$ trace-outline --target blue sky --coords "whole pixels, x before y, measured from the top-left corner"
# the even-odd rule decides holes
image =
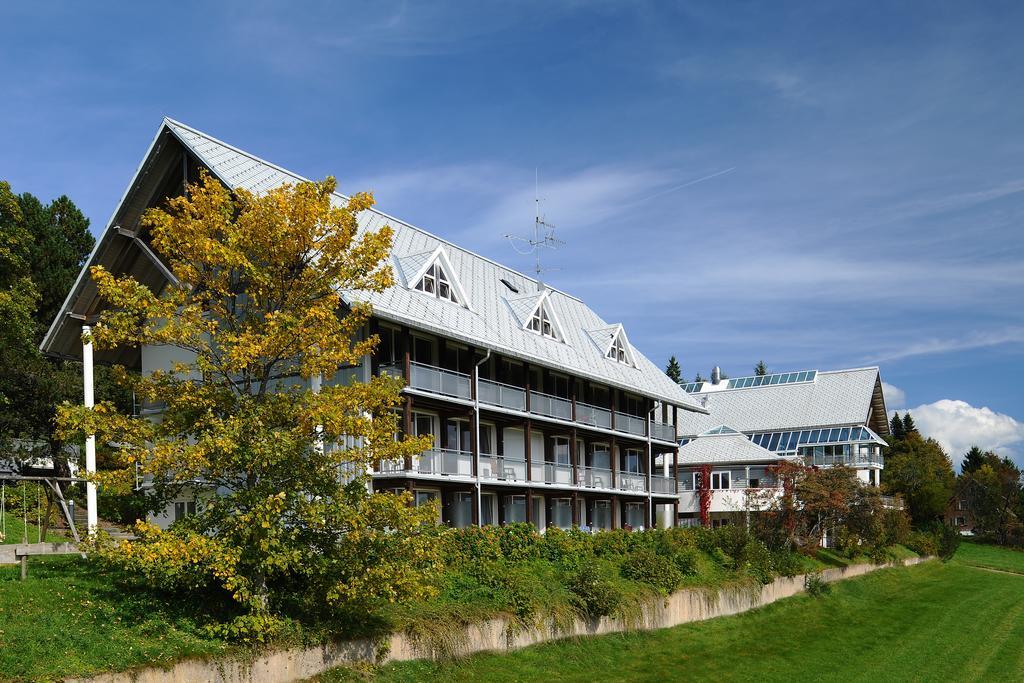
[[[910,407],[923,428],[958,453],[975,441],[1024,460],[1024,86],[1024,6],[1019,3],[587,3],[210,3],[5,3],[0,9],[0,177],[45,199],[66,192],[100,230],[165,114],[310,177],[336,175],[343,191],[372,188],[382,209],[509,265],[530,268],[503,236],[531,231],[536,168],[546,213],[566,245],[545,256],[548,282],[585,299],[609,321],[625,323],[632,342],[660,365],[675,353],[688,377],[717,363],[732,376],[747,374],[761,357],[775,370],[881,365],[890,408]]]

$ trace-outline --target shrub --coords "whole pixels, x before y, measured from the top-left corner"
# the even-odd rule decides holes
[[[711,550],[710,555],[717,564],[723,568],[730,569],[734,568],[735,564],[735,560],[719,547],[715,547]]]
[[[936,538],[933,534],[926,531],[913,531],[908,534],[905,545],[920,555],[934,556],[939,554],[939,544]]]
[[[633,548],[637,538],[648,532],[636,533],[629,532],[621,529],[602,531],[594,535],[592,545],[594,554],[599,557],[619,557],[627,555]]]
[[[658,554],[648,549],[641,549],[629,555],[623,563],[621,571],[623,576],[628,579],[652,585],[664,594],[670,593],[677,588],[682,581],[682,574],[673,560],[668,557]]]
[[[697,574],[699,570],[699,552],[694,548],[681,548],[672,553],[671,558],[677,569],[682,576],[692,576]]]
[[[540,543],[540,557],[555,563],[576,566],[583,563],[584,559],[592,556],[592,536],[575,528],[568,530],[563,530],[556,527],[547,529]]]
[[[742,568],[762,585],[766,585],[772,581],[774,576],[774,570],[771,553],[762,542],[753,538],[749,538],[741,550],[740,561]]]
[[[811,574],[806,577],[805,582],[805,589],[810,596],[817,598],[823,597],[829,594],[831,590],[831,585],[822,578],[820,574]]]
[[[505,526],[494,528],[497,535],[502,556],[509,562],[518,562],[539,557],[540,536],[532,525],[527,523],[514,523]]]
[[[798,554],[784,550],[778,550],[771,553],[772,557],[772,566],[777,574],[783,576],[791,577],[801,573],[804,567],[801,558]]]
[[[584,563],[568,574],[566,578],[566,584],[580,612],[588,618],[597,618],[613,614],[622,603],[623,599],[623,591],[608,574],[603,564],[596,562]]]

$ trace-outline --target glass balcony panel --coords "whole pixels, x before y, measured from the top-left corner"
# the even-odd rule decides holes
[[[647,492],[645,475],[636,473],[620,472],[619,477],[618,488],[626,491],[641,492]]]
[[[607,409],[584,403],[577,402],[576,409],[577,422],[607,429],[611,429],[611,411]]]
[[[531,412],[549,417],[566,420],[572,420],[572,405],[570,401],[562,398],[537,392],[531,392],[530,397],[530,406]]]

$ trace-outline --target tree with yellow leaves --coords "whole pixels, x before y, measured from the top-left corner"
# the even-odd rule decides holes
[[[156,419],[123,415],[102,402],[93,410],[65,404],[59,412],[59,430],[68,436],[95,433],[119,467],[97,475],[101,486],[125,489],[140,470],[151,483],[157,505],[183,491],[196,491],[196,512],[165,531],[141,524],[137,541],[100,544],[95,553],[152,585],[185,591],[208,586],[225,591],[246,610],[230,627],[230,633],[246,639],[267,637],[285,609],[368,609],[376,603],[421,596],[437,556],[430,525],[437,510],[411,507],[407,495],[370,494],[366,474],[375,461],[398,460],[429,447],[416,437],[395,438],[401,383],[391,377],[375,377],[366,383],[333,380],[372,351],[378,339],[364,333],[371,312],[366,305],[346,305],[342,293],[354,290],[382,291],[394,283],[387,260],[393,235],[387,226],[375,232],[357,230],[357,215],[374,204],[368,193],[340,200],[333,180],[284,186],[258,196],[244,190],[230,192],[206,173],[186,194],[144,214],[143,224],[174,277],[160,292],[96,266],[90,273],[106,306],[91,334],[97,348],[156,345],[176,348],[180,363],[144,376],[121,374],[143,404],[160,408]]]

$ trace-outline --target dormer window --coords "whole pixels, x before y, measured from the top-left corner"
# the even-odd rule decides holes
[[[438,262],[434,262],[427,269],[414,288],[425,293],[434,295],[439,298],[448,300],[459,305],[460,302],[442,266]]]
[[[629,362],[626,350],[622,342],[622,338],[617,336],[614,340],[606,355],[609,358],[618,362],[628,364]]]
[[[527,328],[549,338],[558,339],[545,306],[543,304],[538,306],[531,319]]]
[[[440,246],[430,253],[416,254],[399,258],[399,265],[406,278],[407,286],[424,294],[448,301],[463,307],[469,308],[466,292],[459,282],[454,268],[444,249]]]

